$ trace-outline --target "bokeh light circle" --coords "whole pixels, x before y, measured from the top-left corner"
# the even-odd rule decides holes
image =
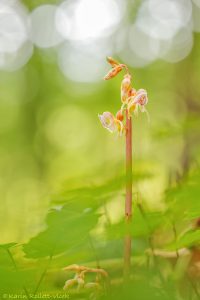
[[[176,34],[182,27],[186,26],[191,19],[192,11],[192,6],[190,0],[181,0],[177,1],[169,0],[148,0],[143,2],[139,10],[136,22],[140,29],[146,33],[154,38],[161,39],[169,39],[173,38]]]
[[[155,60],[158,56],[159,54],[160,44],[158,39],[154,39],[150,37],[140,30],[137,26],[134,25],[130,27],[129,32],[129,41],[130,49],[135,53],[149,62]]]
[[[120,8],[119,1],[113,0],[74,0],[72,1],[64,1],[59,7],[57,11],[56,18],[56,25],[58,30],[65,38],[73,40],[83,40],[102,37],[108,35],[114,31],[121,20],[122,16],[122,11]]]
[[[180,61],[187,57],[190,53],[192,49],[193,45],[193,34],[190,28],[186,27],[179,30],[179,31],[176,35],[171,42],[171,46],[167,53],[161,57],[165,60],[172,63],[175,63]]]
[[[10,5],[13,3],[11,3],[4,1],[0,2],[0,53],[11,53],[17,51],[21,46],[27,38],[27,33],[26,18],[24,13],[23,6],[21,6],[18,2],[18,5]]]
[[[86,83],[99,81],[103,78],[108,69],[107,64],[104,58],[112,52],[112,48],[107,40],[100,40],[93,42],[80,42],[66,43],[59,49],[58,58],[58,62],[60,69],[64,75],[68,78],[73,81]]]
[[[200,8],[200,0],[192,0],[194,4]]]
[[[0,68],[1,70],[10,71],[14,71],[18,70],[24,66],[28,62],[31,57],[33,53],[33,46],[31,42],[30,41],[26,41],[16,52],[12,53],[0,53]]]
[[[57,6],[51,5],[42,5],[34,9],[30,15],[30,35],[31,39],[35,45],[41,48],[47,48],[52,47],[57,45],[62,41],[62,37],[56,29],[55,23],[55,19],[57,8]]]

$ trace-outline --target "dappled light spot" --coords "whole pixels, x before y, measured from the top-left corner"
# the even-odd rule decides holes
[[[0,239],[0,243],[4,243],[8,242],[12,240],[23,242],[27,241],[31,235],[35,235],[42,224],[41,218],[44,217],[46,208],[47,208],[48,199],[44,199],[46,191],[45,192],[45,187],[37,178],[33,177],[23,177],[19,178],[15,178],[7,190],[5,194],[5,200],[7,204],[11,207],[14,205],[14,209],[6,210],[2,216],[1,220],[4,224],[5,228],[1,235]],[[17,199],[17,205],[14,204]]]
[[[167,62],[175,63],[180,61],[187,57],[190,53],[192,49],[193,45],[193,35],[190,29],[185,27],[180,30],[173,39],[171,45],[170,49],[167,52],[167,53],[162,56],[164,60],[169,61]]]
[[[39,47],[42,48],[47,48],[55,46],[61,42],[62,41],[62,37],[61,36],[56,29],[55,24],[55,18],[57,6],[51,5],[43,5],[38,7],[34,10],[32,12],[30,15],[30,37],[34,44]]]
[[[28,62],[31,57],[33,53],[33,46],[31,42],[30,41],[26,41],[16,52],[10,53],[0,53],[0,69],[8,71],[15,71],[19,69],[24,66]]]
[[[149,0],[143,2],[140,7],[136,16],[136,20],[134,24],[122,28],[116,38],[116,49],[120,57],[127,63],[133,67],[143,67],[161,58],[172,63],[180,61],[186,57],[191,52],[193,45],[193,37],[191,21],[192,21],[192,6],[189,0],[180,1],[182,2],[167,0],[168,1],[158,0]],[[198,26],[198,16],[196,16],[196,21],[193,26]]]
[[[26,64],[32,54],[32,45],[28,41],[28,25],[27,21],[28,17],[28,14],[25,8],[20,2],[16,1],[15,2],[11,1],[1,1],[0,4],[0,70],[14,71]]]
[[[165,0],[149,0],[144,2],[143,2],[139,10],[136,21],[137,25],[147,34],[154,38],[161,39],[169,39],[173,37],[178,31],[182,27],[187,25],[191,18],[192,10],[191,2],[188,0],[179,1]]]
[[[98,81],[103,77],[106,70],[106,65],[103,61],[106,55],[108,55],[111,48],[107,40],[99,40],[101,41],[89,42],[85,42],[67,43],[62,46],[59,51],[58,57],[58,61],[60,69],[65,76],[74,81],[79,82],[94,82]]]
[[[112,0],[108,1],[104,0],[77,0],[75,1],[64,1],[59,7],[57,11],[56,25],[60,33],[66,38],[74,40],[82,40],[101,37],[106,36],[112,33],[120,22],[122,17],[122,1],[116,1]]]
[[[8,1],[6,2],[4,1],[0,3],[0,53],[11,53],[17,51],[21,46],[27,38],[27,31],[26,16],[24,7],[18,2],[16,2],[16,5],[11,5],[12,3]]]
[[[143,59],[148,62],[150,62],[154,60],[159,56],[160,44],[158,39],[154,39],[150,37],[143,32],[135,25],[130,28],[129,33],[129,43],[131,51],[133,51],[133,55],[135,54],[142,58]]]
[[[127,27],[120,31],[116,39],[116,51],[120,58],[127,64],[133,67],[141,68],[146,66],[155,60],[159,52],[159,40],[154,40],[139,29],[136,25],[132,25],[132,27]]]

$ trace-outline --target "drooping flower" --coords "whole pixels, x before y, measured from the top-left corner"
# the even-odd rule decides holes
[[[68,279],[65,283],[64,287],[63,288],[64,290],[75,289],[79,291],[83,289],[96,289],[97,291],[101,291],[103,287],[104,287],[108,280],[108,274],[104,269],[96,268],[91,268],[83,266],[75,265],[71,265],[62,269],[66,271],[71,271],[75,273],[74,277],[72,279]],[[85,280],[87,276],[88,273],[92,273],[96,274],[96,278],[95,282],[88,282]]]
[[[128,74],[130,77],[128,67],[124,64],[122,64],[118,62],[111,57],[108,57],[106,58],[108,63],[112,66],[112,68],[104,78],[104,80],[108,80],[114,77],[123,69],[125,69],[127,74],[126,75]]]
[[[148,103],[148,99],[146,90],[142,89],[139,89],[136,93],[134,99],[134,101],[135,103],[141,105],[139,106],[144,106]]]
[[[116,65],[115,67],[110,70],[104,78],[104,80],[108,80],[111,79],[117,75],[123,68],[123,66],[121,65]]]
[[[129,94],[131,90],[131,76],[130,74],[126,74],[124,77],[123,81],[122,79],[121,88],[121,100],[123,104],[127,104],[128,98],[130,97]]]
[[[120,136],[121,136],[124,130],[124,126],[122,122],[119,119],[115,118],[113,114],[109,112],[104,112],[102,115],[98,114],[101,123],[104,128],[105,128],[112,133],[114,132],[118,132]]]
[[[138,113],[138,108],[139,110],[140,108],[141,112],[146,112],[149,120],[149,117],[148,112],[145,107],[148,102],[148,98],[146,90],[142,89],[140,89],[134,94],[136,95],[131,96],[127,106],[128,112],[130,117],[133,112],[136,116]]]
[[[125,124],[124,126],[123,122],[124,118],[123,114],[126,109],[128,112],[128,118],[131,118],[133,112],[137,116],[139,108],[141,112],[146,112],[149,120],[148,112],[145,107],[148,102],[147,92],[143,89],[139,89],[137,92],[131,85],[131,76],[128,69],[127,65],[118,62],[111,57],[107,57],[107,62],[113,67],[107,74],[104,78],[104,80],[108,80],[114,78],[117,74],[123,70],[125,70],[125,74],[123,79],[121,83],[121,103],[122,101],[121,109],[117,112],[116,117],[110,112],[105,112],[100,115],[98,115],[101,122],[104,128],[105,128],[112,133],[117,131],[119,135],[126,132]]]
[[[114,132],[115,130],[115,119],[112,113],[108,112],[104,112],[101,116],[100,114],[98,115],[101,122],[104,128],[105,128],[111,132]]]

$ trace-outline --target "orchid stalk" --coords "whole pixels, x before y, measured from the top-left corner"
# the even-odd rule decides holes
[[[99,116],[102,125],[111,133],[118,133],[119,137],[125,136],[126,140],[126,187],[125,210],[125,218],[127,225],[130,223],[132,215],[132,121],[133,115],[137,116],[139,111],[146,112],[149,120],[148,113],[146,109],[146,105],[148,102],[147,92],[143,89],[136,90],[136,89],[132,87],[131,81],[132,77],[127,66],[116,61],[113,58],[109,57],[107,59],[108,63],[113,67],[107,74],[104,78],[104,80],[108,80],[113,78],[119,74],[122,70],[126,71],[124,77],[121,83],[121,107],[115,116],[110,112],[105,112]],[[129,232],[125,237],[124,246],[124,278],[127,279],[129,278],[131,265],[131,236]]]

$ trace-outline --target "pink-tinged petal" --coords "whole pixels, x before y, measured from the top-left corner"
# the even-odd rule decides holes
[[[133,112],[137,117],[138,113],[138,112],[139,107],[141,112],[146,112],[148,114],[146,109],[145,106],[148,102],[148,99],[146,90],[142,89],[139,89],[132,97],[129,97],[129,99],[127,107],[129,115],[130,116]],[[149,120],[149,115],[148,118]],[[134,92],[132,93],[134,94]]]
[[[142,106],[146,105],[148,103],[148,99],[146,90],[142,89],[141,89],[137,91],[135,96],[134,97],[134,103],[137,104],[141,105]]]
[[[101,123],[103,127],[107,129],[108,131],[112,133],[114,132],[118,132],[120,136],[123,134],[124,130],[124,126],[122,122],[123,121],[121,121],[113,116],[113,114],[109,112],[105,112],[101,115],[98,115]]]
[[[102,115],[98,114],[101,123],[103,127],[110,131],[110,132],[114,132],[116,129],[115,122],[115,118],[112,113],[108,112],[104,112]]]

